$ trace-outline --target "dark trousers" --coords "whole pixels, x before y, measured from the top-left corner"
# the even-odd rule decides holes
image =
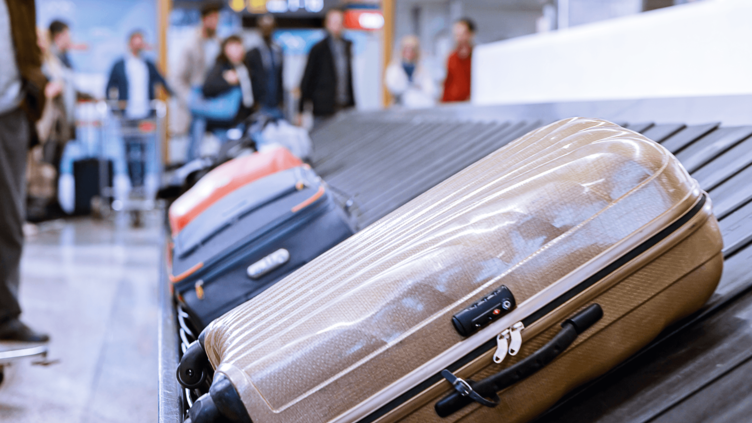
[[[126,137],[125,140],[128,171],[129,177],[133,188],[142,187],[144,185],[146,170],[146,159],[145,146],[142,139],[137,137]]]
[[[20,316],[21,310],[18,299],[20,271],[20,262],[24,237],[23,232],[23,224],[25,220],[25,208],[26,184],[25,177],[27,153],[30,134],[28,122],[24,113],[19,108],[10,112],[0,115],[0,322]]]

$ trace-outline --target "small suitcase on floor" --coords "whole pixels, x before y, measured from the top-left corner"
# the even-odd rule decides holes
[[[570,390],[604,373],[646,345],[667,326],[699,309],[715,290],[722,270],[722,239],[707,196],[666,149],[640,135],[607,122],[573,117],[534,131],[471,166],[332,249],[263,293],[209,325],[187,351],[178,369],[178,380],[187,385],[212,373],[204,368],[206,356],[215,370],[211,390],[194,404],[189,413],[191,423],[222,421],[262,423],[295,422],[525,422],[542,413]]]
[[[73,162],[73,172],[75,188],[74,193],[74,197],[75,205],[74,214],[90,214],[92,211],[92,199],[96,196],[100,196],[100,176],[104,173],[108,176],[107,187],[111,187],[113,182],[113,164],[112,160],[103,160],[95,158],[89,158],[78,160]]]
[[[170,206],[168,214],[173,237],[177,235],[186,225],[210,206],[228,194],[247,184],[273,173],[302,165],[301,160],[296,157],[288,150],[282,147],[233,159],[212,170],[190,189],[181,196]]]
[[[174,240],[171,276],[177,296],[197,329],[201,329],[214,319],[245,301],[257,295],[287,275],[354,233],[349,217],[327,190],[326,184],[307,166],[301,166],[272,174],[240,188],[222,198],[187,225]]]

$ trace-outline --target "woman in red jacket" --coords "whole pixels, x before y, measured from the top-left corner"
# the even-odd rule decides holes
[[[476,28],[474,22],[467,18],[462,18],[454,24],[453,31],[456,42],[456,49],[449,57],[447,63],[447,75],[444,84],[444,90],[442,102],[446,102],[469,101],[471,92],[471,64],[473,45],[473,40]]]

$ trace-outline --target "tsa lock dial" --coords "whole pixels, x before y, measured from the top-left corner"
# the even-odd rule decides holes
[[[516,306],[515,298],[506,286],[502,286],[452,317],[452,322],[456,330],[463,336],[469,336],[505,315]]]

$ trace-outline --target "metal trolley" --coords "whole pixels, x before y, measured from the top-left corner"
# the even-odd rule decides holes
[[[165,102],[155,100],[150,103],[150,109],[141,117],[135,118],[128,116],[125,101],[108,101],[97,108],[106,116],[103,128],[104,134],[100,148],[100,201],[96,208],[101,215],[107,215],[113,212],[129,213],[132,226],[141,226],[143,222],[143,213],[155,209],[157,205],[156,194],[159,187],[163,171],[161,151],[165,132],[164,128],[166,112]],[[108,159],[114,150],[124,169],[123,173],[113,176],[113,171]]]

